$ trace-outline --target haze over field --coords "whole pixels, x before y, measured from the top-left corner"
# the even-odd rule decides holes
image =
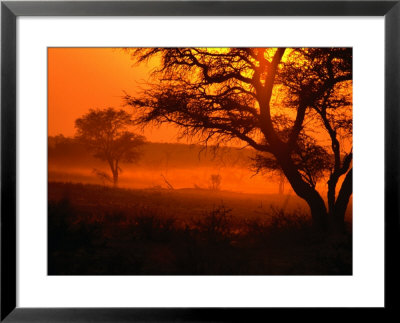
[[[292,188],[285,181],[284,192],[279,192],[279,184],[281,177],[270,174],[256,174],[255,170],[251,170],[251,158],[255,156],[253,151],[249,149],[240,149],[228,147],[221,147],[217,149],[195,145],[158,143],[146,143],[141,157],[135,164],[121,163],[122,172],[120,179],[119,186],[129,188],[163,188],[170,189],[170,185],[175,189],[187,188],[210,189],[212,185],[211,175],[219,175],[221,179],[219,190],[247,193],[264,194],[276,194],[280,193],[293,194]],[[49,141],[48,168],[49,172],[49,181],[78,182],[105,185],[113,184],[96,175],[95,169],[108,173],[107,164],[95,158],[82,146],[70,139],[57,139],[50,136]]]

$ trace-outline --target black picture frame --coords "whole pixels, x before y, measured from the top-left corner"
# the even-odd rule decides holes
[[[398,288],[399,220],[399,163],[400,151],[399,147],[400,77],[400,0],[395,1],[120,1],[72,1],[68,2],[48,1],[2,1],[1,6],[1,321],[10,322],[81,322],[180,321],[235,321],[250,322],[274,313],[280,315],[284,313],[302,312],[307,315],[315,315],[316,309],[274,308],[125,308],[16,308],[17,291],[16,280],[16,153],[16,41],[17,34],[16,19],[20,16],[384,16],[385,22],[385,308],[365,311],[370,318],[396,308]],[[332,315],[336,315],[337,309],[324,309]]]

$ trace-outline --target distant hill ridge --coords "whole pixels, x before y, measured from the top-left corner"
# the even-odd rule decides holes
[[[142,156],[138,164],[143,167],[156,167],[162,165],[172,168],[193,167],[205,166],[238,167],[249,167],[250,163],[250,158],[254,156],[255,152],[249,148],[240,148],[224,146],[217,147],[215,146],[206,146],[198,144],[172,143],[165,143],[147,142],[143,147],[142,152]],[[102,162],[93,157],[86,147],[73,138],[59,135],[57,136],[48,136],[48,155],[49,163],[56,163],[61,165],[80,166],[91,164],[95,165]]]

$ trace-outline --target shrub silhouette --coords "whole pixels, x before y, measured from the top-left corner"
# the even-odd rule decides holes
[[[232,221],[231,209],[224,208],[226,207],[222,205],[212,209],[211,211],[204,213],[202,217],[192,220],[195,229],[199,231],[205,238],[212,241],[223,240],[229,238]]]

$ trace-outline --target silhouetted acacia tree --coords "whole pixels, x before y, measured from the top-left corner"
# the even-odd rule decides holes
[[[107,162],[112,173],[114,186],[117,186],[119,174],[121,170],[119,163],[124,162],[132,163],[138,160],[140,156],[140,147],[146,142],[144,137],[133,133],[127,130],[133,123],[130,114],[123,110],[116,110],[113,108],[109,108],[102,110],[95,110],[91,109],[88,113],[79,118],[75,122],[75,126],[77,130],[76,138],[92,151],[95,157]]]
[[[255,160],[257,168],[278,169],[283,172],[295,193],[306,201],[310,208],[313,222],[320,229],[343,230],[345,212],[352,193],[352,49],[348,48],[236,48],[216,49],[194,48],[145,48],[128,50],[138,64],[154,57],[161,58],[161,63],[153,75],[158,79],[138,96],[125,96],[126,103],[134,108],[139,123],[173,123],[181,127],[183,135],[201,136],[206,142],[211,139],[218,141],[237,139],[254,148],[259,153]],[[328,192],[327,205],[316,188],[317,182],[323,178],[327,179]]]

